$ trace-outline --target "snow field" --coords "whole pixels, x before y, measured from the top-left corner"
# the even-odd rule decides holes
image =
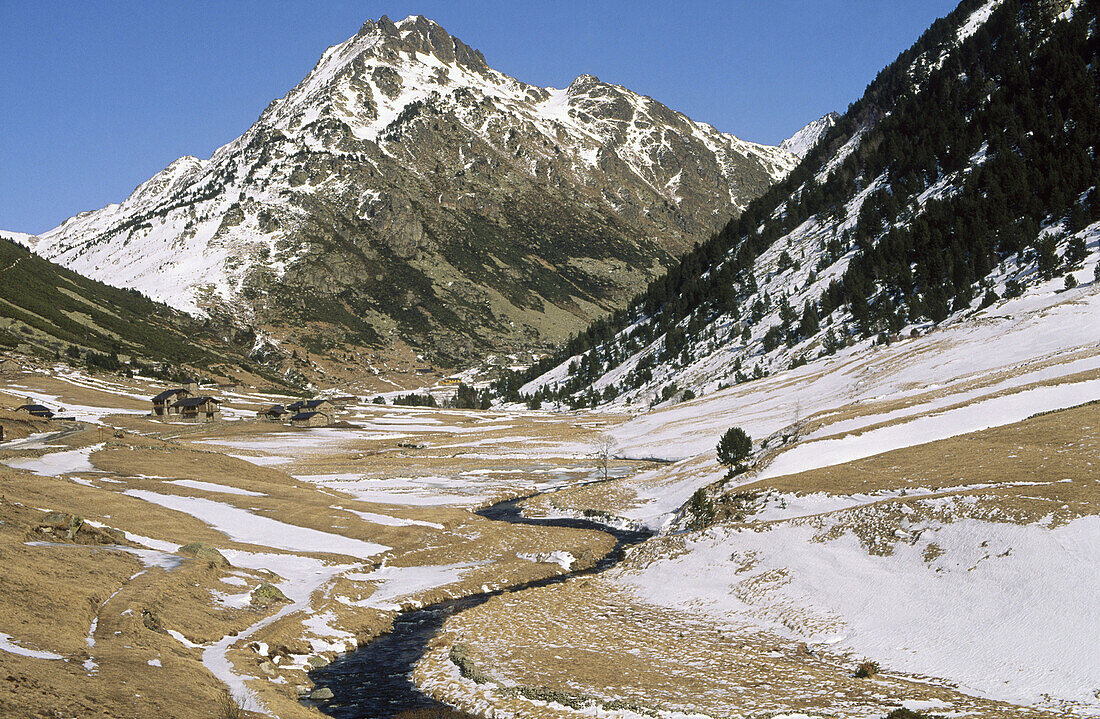
[[[0,632],[0,651],[4,651],[10,653],[26,657],[38,659],[57,660],[65,660],[63,656],[52,652],[41,650],[33,649],[25,647],[14,641],[11,635]]]
[[[171,485],[172,484],[202,491],[218,493],[257,497],[266,496],[264,493],[246,490],[235,487],[196,480],[178,479],[180,480],[170,480]]]
[[[922,416],[909,421],[840,438],[804,442],[782,453],[753,478],[759,480],[835,465],[899,449],[1020,421],[1037,413],[1069,407],[1100,398],[1100,379],[1038,388],[978,402],[959,408]]]
[[[872,555],[852,533],[821,540],[829,525],[789,521],[762,532],[717,528],[688,541],[686,552],[636,570],[624,570],[618,579],[647,602],[712,616],[716,622],[752,625],[876,660],[888,671],[959,681],[962,691],[1014,703],[1045,706],[1065,699],[1087,713],[1099,710],[1100,665],[1095,662],[1095,637],[1100,635],[1100,614],[1087,611],[1100,588],[1100,519],[1090,515],[1053,529],[967,519],[925,527],[916,543],[899,542],[890,556]],[[927,549],[933,543],[943,552],[929,562]]]
[[[344,575],[347,580],[373,582],[377,589],[365,600],[354,600],[341,596],[337,596],[337,601],[348,606],[369,607],[386,611],[400,611],[403,607],[403,603],[396,600],[414,595],[424,591],[459,581],[472,569],[489,564],[483,560],[445,565],[396,567],[385,566],[368,573],[354,573]]]
[[[235,541],[297,552],[340,554],[358,558],[366,558],[389,550],[386,546],[285,523],[230,505],[202,498],[167,495],[145,490],[130,489],[122,493],[171,509],[188,514],[208,524]]]
[[[105,446],[101,443],[96,445],[73,450],[51,452],[40,457],[21,459],[6,460],[2,462],[11,468],[27,470],[44,477],[56,477],[66,473],[83,472],[93,472],[97,471],[89,460],[90,455]]]

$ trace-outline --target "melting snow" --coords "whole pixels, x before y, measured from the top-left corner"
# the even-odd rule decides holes
[[[31,649],[22,646],[14,642],[11,635],[0,632],[0,650],[27,657],[41,659],[58,660],[65,658],[61,655],[47,651]]]
[[[126,490],[124,494],[145,500],[173,510],[189,514],[209,524],[236,541],[292,551],[344,554],[355,557],[368,557],[390,549],[385,546],[285,523],[226,504],[200,498],[166,495],[144,490]]]
[[[714,530],[689,542],[687,553],[621,575],[622,580],[652,603],[705,613],[723,621],[761,625],[788,636],[850,650],[879,661],[887,670],[942,677],[959,683],[961,690],[1009,702],[1041,704],[1052,697],[1096,705],[1092,691],[1100,684],[1094,639],[1100,635],[1100,613],[1089,611],[1100,591],[1100,517],[1088,516],[1051,530],[1038,525],[1000,524],[967,519],[925,529],[915,544],[899,542],[891,556],[873,555],[850,533],[833,540],[816,541],[822,529],[805,523],[788,523],[760,533],[749,530]],[[932,541],[944,552],[929,563],[923,552]],[[742,561],[748,557],[756,563],[747,570]]]
[[[38,475],[48,477],[56,477],[66,473],[81,472],[92,472],[97,471],[89,460],[90,454],[102,448],[103,443],[73,450],[53,452],[37,457],[21,459],[6,460],[2,462],[11,468],[28,470]]]
[[[178,480],[171,480],[170,483],[190,488],[204,491],[222,493],[257,497],[266,496],[264,493],[252,491],[230,486],[195,480],[182,479]]]

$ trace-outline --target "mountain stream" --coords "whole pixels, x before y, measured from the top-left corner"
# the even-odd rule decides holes
[[[412,669],[448,617],[481,604],[502,593],[566,582],[576,576],[600,573],[612,567],[622,559],[626,548],[644,541],[651,535],[647,532],[617,529],[590,520],[575,518],[531,518],[523,516],[520,505],[527,497],[500,502],[477,511],[479,515],[495,521],[603,531],[617,539],[614,549],[590,567],[497,590],[466,596],[403,612],[395,618],[392,631],[310,673],[317,688],[328,687],[333,693],[332,700],[321,702],[304,700],[326,714],[339,719],[386,719],[403,716],[459,717],[463,715],[420,692],[411,680]]]

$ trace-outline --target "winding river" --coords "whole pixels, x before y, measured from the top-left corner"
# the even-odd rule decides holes
[[[365,718],[384,719],[421,711],[442,716],[462,716],[418,691],[411,678],[412,669],[448,617],[480,604],[503,592],[562,583],[576,576],[603,572],[623,559],[625,548],[640,543],[651,535],[645,532],[615,529],[590,520],[569,518],[531,518],[523,516],[520,505],[526,498],[504,501],[479,510],[477,514],[492,520],[516,523],[603,531],[615,537],[617,542],[613,550],[591,567],[490,592],[475,594],[404,612],[395,619],[391,632],[309,674],[318,688],[327,686],[333,693],[333,699],[315,704],[320,711],[339,719]]]

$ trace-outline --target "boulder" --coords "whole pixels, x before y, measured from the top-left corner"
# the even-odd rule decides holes
[[[84,521],[81,517],[65,513],[57,512],[51,512],[47,514],[42,526],[49,529],[55,534],[62,535],[68,540],[73,541],[81,529],[84,525]]]
[[[163,634],[167,634],[167,632],[164,628],[161,619],[153,612],[148,609],[143,608],[141,612],[141,616],[143,624],[146,628],[152,631]]]
[[[199,559],[216,563],[219,566],[226,567],[231,566],[229,562],[216,548],[201,542],[194,542],[181,546],[178,551],[179,553]]]
[[[275,603],[286,602],[290,601],[279,589],[270,583],[264,582],[255,589],[252,594],[252,603],[256,605],[265,607]]]

